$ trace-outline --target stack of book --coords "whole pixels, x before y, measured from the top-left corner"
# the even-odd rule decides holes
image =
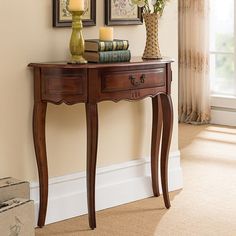
[[[98,39],[92,39],[88,40],[85,40],[85,50],[84,57],[87,61],[92,62],[102,63],[121,62],[126,62],[130,61],[131,57],[131,54],[129,49],[128,51],[129,45],[129,44],[128,40],[121,40],[115,39],[112,41],[102,41]]]

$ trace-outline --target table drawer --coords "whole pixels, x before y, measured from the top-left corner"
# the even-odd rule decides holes
[[[103,72],[101,76],[101,91],[102,93],[118,91],[123,91],[135,89],[150,88],[157,87],[161,87],[165,86],[166,81],[166,77],[165,68],[153,68],[155,69],[141,70],[127,71],[107,72]]]
[[[55,68],[51,69],[44,68],[41,75],[42,79],[42,98],[46,100],[58,103],[58,102],[73,103],[80,102],[84,102],[87,96],[86,73],[86,69],[67,69]]]

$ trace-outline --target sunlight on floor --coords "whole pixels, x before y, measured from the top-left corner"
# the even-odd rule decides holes
[[[191,155],[198,159],[204,160],[208,160],[209,162],[222,160],[221,161],[227,163],[236,160],[236,139],[235,135],[236,133],[236,129],[232,127],[214,126],[212,125],[196,126],[181,124],[180,127],[180,133],[179,138],[181,153],[191,152]],[[201,155],[203,151],[208,154],[203,156]],[[188,159],[188,156],[183,157]],[[198,156],[202,156],[199,159]]]
[[[179,132],[179,141],[181,152],[182,165],[184,177],[184,188],[171,202],[172,206],[161,219],[156,229],[155,235],[162,236],[172,235],[176,236],[203,235],[215,235],[226,236],[236,235],[236,226],[233,219],[236,217],[236,207],[235,203],[236,195],[235,185],[236,177],[236,128],[209,125],[197,126],[181,124]]]

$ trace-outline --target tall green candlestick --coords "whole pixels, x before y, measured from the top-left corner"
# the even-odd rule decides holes
[[[75,64],[81,64],[87,63],[83,56],[85,50],[83,34],[82,33],[83,26],[81,17],[84,13],[84,11],[71,11],[72,17],[72,32],[70,41],[70,45],[71,59],[70,63]]]

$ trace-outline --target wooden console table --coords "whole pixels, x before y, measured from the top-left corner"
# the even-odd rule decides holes
[[[163,195],[166,208],[170,208],[170,202],[168,192],[168,157],[172,133],[173,117],[172,101],[170,96],[172,75],[171,68],[172,59],[152,60],[143,60],[139,58],[133,58],[130,63],[96,64],[74,65],[63,63],[31,63],[29,66],[34,68],[34,100],[33,123],[33,136],[38,169],[40,189],[40,200],[38,226],[43,227],[45,222],[48,198],[48,173],[46,149],[45,134],[45,120],[47,105],[48,102],[58,105],[64,103],[71,105],[77,103],[85,103],[86,108],[87,128],[87,188],[88,210],[89,224],[92,229],[96,228],[95,203],[95,183],[97,154],[98,132],[98,120],[97,103],[106,100],[117,102],[121,100],[139,100],[148,97],[152,97],[152,106],[153,110],[151,152],[151,163],[152,185],[154,196],[159,196],[158,176],[159,170],[159,150],[161,134],[162,132],[162,140],[160,164]]]

